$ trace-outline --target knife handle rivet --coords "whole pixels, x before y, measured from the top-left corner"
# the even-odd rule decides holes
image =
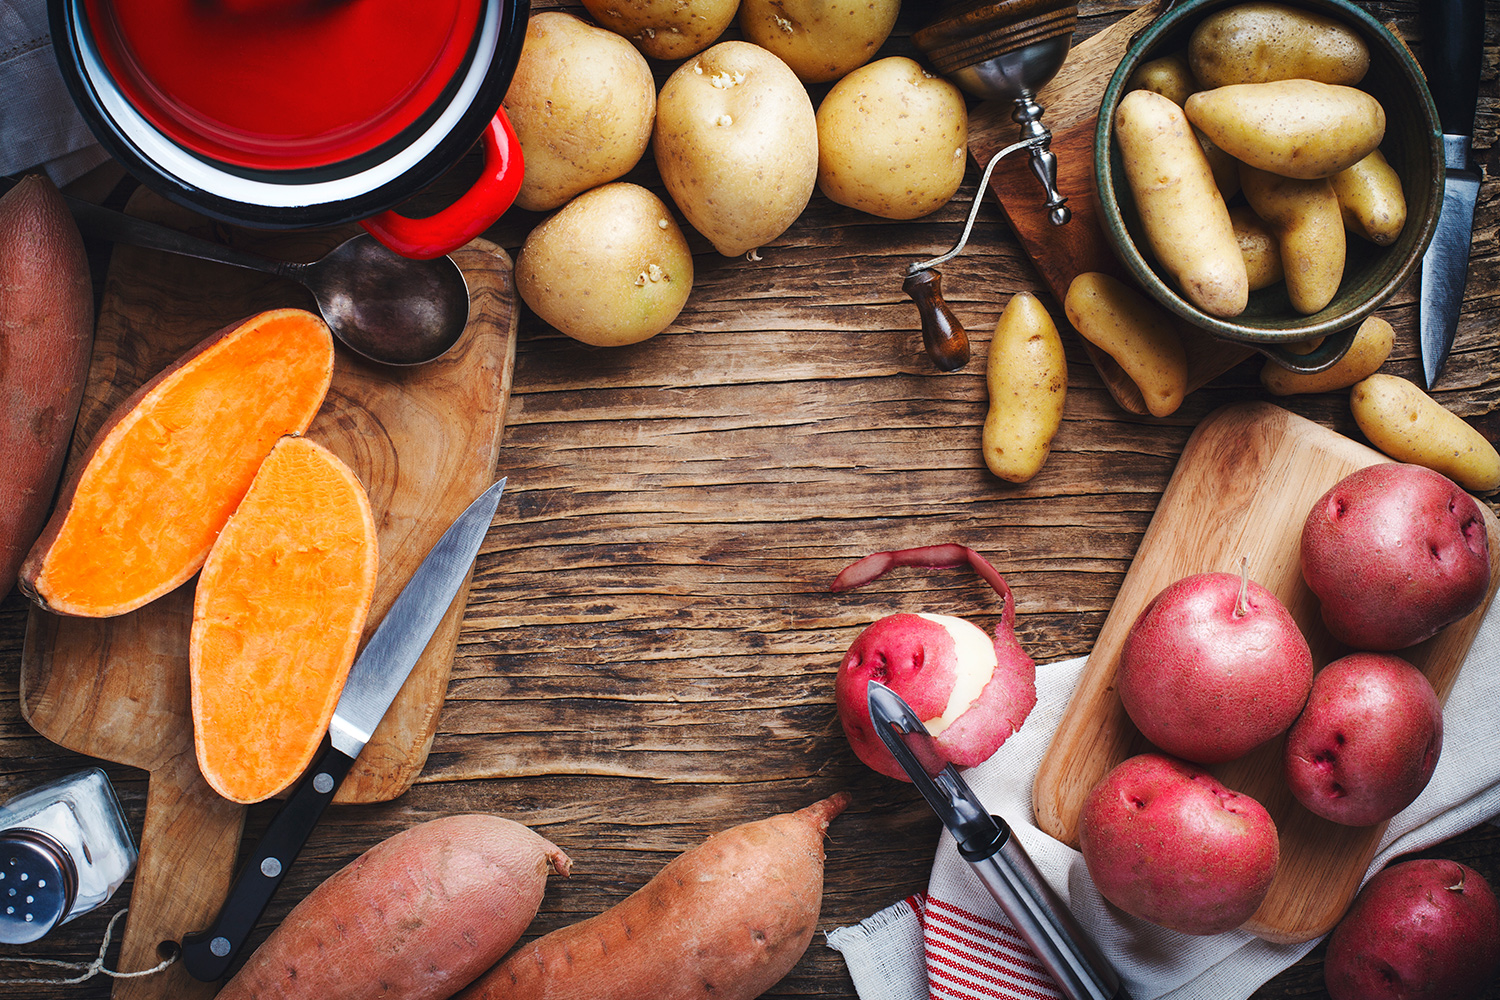
[[[281,874],[282,868],[281,862],[276,858],[265,858],[260,865],[260,870],[263,875],[269,878],[273,878]]]
[[[226,937],[218,936],[209,941],[209,950],[214,956],[222,958],[228,955],[230,951],[230,942]]]
[[[320,772],[314,776],[313,783],[314,790],[321,794],[328,794],[333,790],[334,784],[332,776],[325,772]]]

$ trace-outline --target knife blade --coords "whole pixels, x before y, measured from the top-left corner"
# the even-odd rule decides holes
[[[1004,819],[989,812],[952,763],[944,764],[923,721],[898,694],[878,681],[867,682],[867,705],[877,734],[954,837],[961,857],[966,861],[1053,978],[1066,1000],[1130,1000],[1119,977],[1038,871]]]
[[[1438,224],[1422,264],[1419,312],[1420,343],[1424,378],[1428,389],[1432,388],[1449,356],[1463,299],[1470,254],[1472,223],[1481,177],[1470,158],[1482,54],[1484,7],[1482,0],[1429,0],[1418,5],[1422,35],[1422,64],[1442,128],[1445,166],[1443,196]]]
[[[180,950],[185,969],[196,979],[212,982],[225,974],[317,822],[417,662],[465,579],[493,518],[507,480],[501,479],[483,492],[458,516],[428,553],[380,623],[351,668],[330,724],[328,738],[268,827],[234,883],[215,921],[205,930],[184,935]]]

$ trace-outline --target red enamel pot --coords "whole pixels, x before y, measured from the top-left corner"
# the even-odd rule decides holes
[[[383,243],[407,257],[437,257],[461,246],[493,224],[514,200],[524,174],[520,146],[500,106],[523,44],[530,0],[60,0],[49,5],[55,51],[71,95],[103,146],[149,188],[210,217],[259,229],[301,229],[358,221]],[[431,185],[482,139],[485,151],[483,172],[467,191],[438,213],[421,219],[397,213],[394,207]]]

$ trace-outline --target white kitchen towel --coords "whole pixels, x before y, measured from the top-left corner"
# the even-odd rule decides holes
[[[1118,971],[1132,1000],[1241,1000],[1313,948],[1316,942],[1275,946],[1240,930],[1201,938],[1170,931],[1126,915],[1101,899],[1079,854],[1035,826],[1031,795],[1035,774],[1086,663],[1081,657],[1037,668],[1038,703],[1024,725],[990,760],[965,772],[964,777],[990,809],[1006,819],[1041,872]],[[859,924],[829,931],[826,943],[842,954],[861,1000],[913,1000],[926,997],[996,1000],[1050,1000],[1061,996],[944,832],[940,838],[926,894],[890,906]],[[1390,821],[1366,879],[1394,857],[1431,846],[1500,814],[1500,711],[1500,604],[1497,600],[1488,613],[1445,704],[1443,753],[1430,784],[1413,804]]]
[[[45,171],[57,186],[65,185],[109,158],[81,118],[64,85],[51,44],[45,0],[0,0],[0,96],[0,176],[35,170]]]

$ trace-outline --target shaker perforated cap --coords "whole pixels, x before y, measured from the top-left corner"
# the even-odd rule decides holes
[[[11,828],[0,833],[0,944],[24,944],[38,940],[59,923],[72,907],[77,891],[77,872],[73,861],[65,848],[52,837],[40,831],[24,828]]]

